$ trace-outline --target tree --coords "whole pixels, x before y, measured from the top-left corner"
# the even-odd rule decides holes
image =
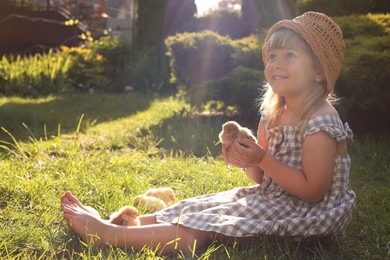
[[[135,43],[135,48],[139,51],[147,50],[157,45],[161,42],[165,10],[168,0],[137,0],[137,13],[136,26]]]
[[[256,7],[255,1],[253,0],[242,0],[241,9],[241,14],[242,34],[243,36],[247,36],[253,33],[257,32],[260,26],[260,22],[261,18],[259,10]]]
[[[173,35],[177,33],[185,32],[191,32],[196,30],[196,20],[195,15],[197,12],[197,8],[194,0],[168,0],[166,8],[164,21],[163,28],[163,37],[165,38],[170,35]]]
[[[295,8],[297,0],[255,0],[256,6],[258,7],[261,17],[261,26],[267,28],[271,26],[275,23],[281,20],[286,19],[292,19],[296,14],[296,8]]]

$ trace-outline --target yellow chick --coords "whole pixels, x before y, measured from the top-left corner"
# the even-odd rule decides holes
[[[222,127],[222,130],[219,135],[219,140],[220,140],[222,144],[231,145],[237,137],[243,138],[246,138],[250,140],[250,141],[257,142],[257,138],[253,135],[251,130],[245,127],[240,126],[237,122],[233,121],[229,121],[225,123],[224,123]]]
[[[134,205],[139,208],[142,208],[148,211],[153,212],[159,211],[165,208],[166,208],[166,203],[162,200],[158,198],[150,196],[143,195],[139,195],[135,197],[134,201]]]
[[[124,206],[110,216],[109,222],[113,224],[124,226],[139,226],[140,224],[138,217],[139,216],[138,211],[135,207],[131,206]]]
[[[172,201],[175,201],[175,194],[173,190],[171,188],[167,187],[163,187],[159,188],[151,189],[145,192],[144,195],[158,198],[162,200],[167,204]]]

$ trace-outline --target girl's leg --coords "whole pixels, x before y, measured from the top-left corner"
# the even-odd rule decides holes
[[[139,216],[139,218],[141,225],[148,225],[157,224],[156,217],[154,214],[147,214],[149,215],[145,215]]]
[[[140,250],[146,246],[156,249],[160,249],[164,252],[169,252],[173,250],[181,250],[184,252],[194,249],[194,245],[201,247],[206,245],[215,237],[215,233],[196,230],[178,225],[174,225],[169,223],[155,224],[155,217],[151,215],[143,218],[143,224],[152,223],[148,225],[138,226],[119,226],[111,224],[90,212],[69,192],[61,196],[61,207],[65,219],[69,224],[72,230],[85,241],[96,246],[104,246],[108,245],[132,248],[135,250]]]
[[[72,195],[69,191],[61,195],[61,201],[62,203],[63,199],[66,199],[74,203],[80,207],[81,208],[100,218],[101,217],[97,210],[94,208],[90,206],[86,206],[82,204],[81,203],[78,199]]]
[[[62,195],[61,196],[61,203],[64,198],[65,198],[74,203],[86,211],[87,211],[100,218],[101,217],[97,210],[92,207],[83,205],[72,193],[68,191]],[[141,223],[141,225],[156,224],[157,224],[156,218],[155,215],[151,214],[147,214],[149,215],[144,215],[139,217],[139,219]]]

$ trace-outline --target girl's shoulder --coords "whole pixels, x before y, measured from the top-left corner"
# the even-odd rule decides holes
[[[323,104],[311,115],[310,119],[323,115],[328,115],[335,116],[339,117],[339,115],[337,111],[334,107],[334,106],[327,102],[323,102]]]
[[[328,103],[322,106],[313,113],[308,122],[304,130],[304,137],[323,131],[332,137],[337,139],[339,141],[343,140],[347,140],[351,142],[353,138],[353,134],[347,123],[343,124],[343,123],[336,109],[330,104]]]

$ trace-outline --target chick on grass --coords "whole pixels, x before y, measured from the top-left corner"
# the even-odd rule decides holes
[[[143,195],[139,195],[135,197],[133,205],[140,209],[142,209],[151,212],[151,213],[162,210],[162,209],[166,208],[166,203],[162,200],[158,198],[150,196]]]
[[[110,216],[109,222],[113,224],[125,226],[136,226],[141,224],[138,218],[139,214],[137,208],[143,210],[147,211],[151,213],[162,210],[162,209],[166,208],[168,203],[175,200],[175,193],[171,188],[167,187],[162,187],[148,190],[144,194],[136,196],[134,200],[133,206],[125,206],[120,209],[114,213]]]
[[[109,222],[113,224],[125,226],[139,226],[140,224],[138,217],[139,216],[138,211],[135,207],[131,206],[124,206],[110,216]]]
[[[151,189],[145,192],[144,195],[158,198],[162,200],[167,204],[171,202],[175,201],[175,194],[173,190],[171,188],[167,187],[163,187],[159,188]]]

